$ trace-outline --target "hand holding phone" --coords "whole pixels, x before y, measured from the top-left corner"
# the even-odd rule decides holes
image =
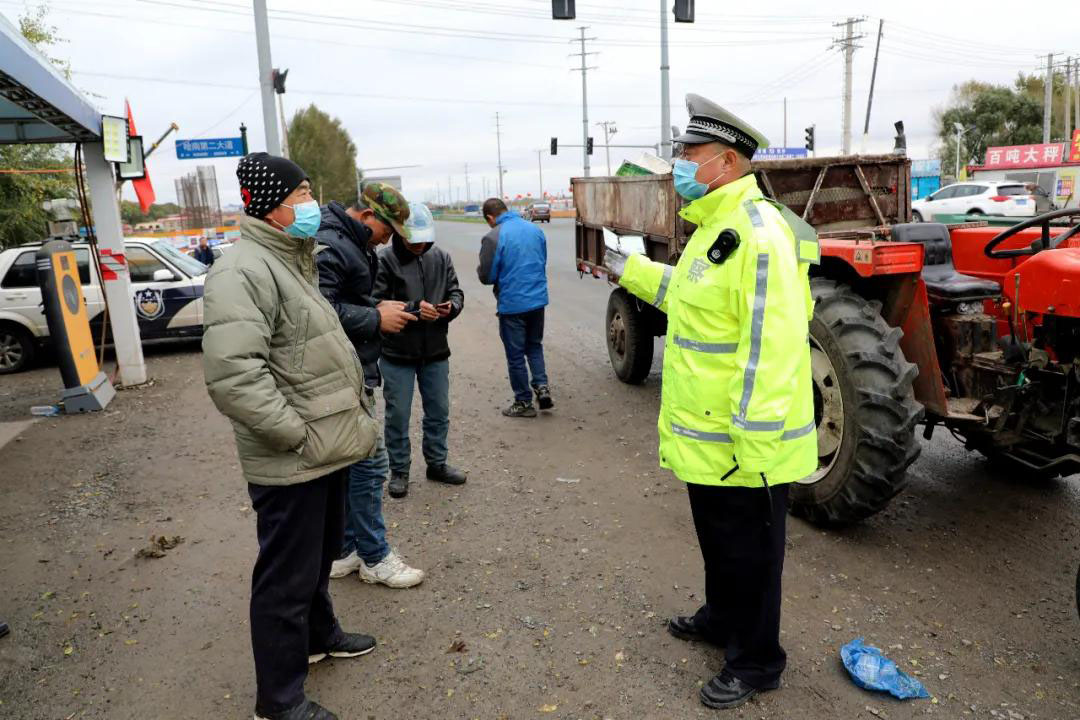
[[[451,311],[452,307],[451,301],[446,301],[441,303],[440,303],[435,306],[439,316],[443,318],[448,317]]]

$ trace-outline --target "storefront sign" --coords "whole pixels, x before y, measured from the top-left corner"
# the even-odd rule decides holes
[[[1043,168],[1060,166],[1066,158],[1066,145],[1062,143],[1051,143],[1000,147],[989,147],[986,152],[985,169]]]

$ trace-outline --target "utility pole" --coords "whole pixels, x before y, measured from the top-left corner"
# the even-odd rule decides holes
[[[848,17],[843,23],[835,23],[833,27],[845,27],[845,36],[839,40],[834,41],[834,45],[838,45],[843,49],[845,57],[843,107],[842,146],[841,154],[849,155],[851,151],[852,101],[853,59],[854,51],[858,46],[854,43],[865,36],[854,34],[855,23],[861,23],[863,18]]]
[[[1080,127],[1080,58],[1074,65],[1074,90],[1073,99],[1074,105],[1073,110],[1074,114],[1073,125],[1073,131]],[[1071,141],[1071,132],[1068,137]]]
[[[1065,70],[1065,81],[1063,90],[1064,94],[1064,123],[1063,128],[1066,140],[1071,142],[1071,91],[1072,69],[1072,57],[1066,59]]]
[[[266,146],[266,150],[269,154],[280,156],[281,151],[274,105],[274,89],[272,83],[272,66],[267,13],[266,0],[254,0],[254,14],[260,85]]]
[[[586,40],[594,40],[598,38],[584,36],[588,26],[582,26],[578,28],[580,32],[580,38],[574,42],[580,42],[582,52],[570,56],[581,56],[581,67],[573,69],[581,72],[582,80],[582,112],[583,134],[583,168],[585,177],[590,177],[590,164],[588,152],[588,122],[587,99],[587,71],[596,67],[588,67],[586,63],[587,56],[598,54],[594,52],[586,52],[585,46]]]
[[[544,149],[536,150],[538,157],[538,169],[539,175],[540,193],[538,197],[542,201],[544,197],[543,183],[542,170],[542,162],[541,157]]]
[[[498,173],[498,184],[499,197],[500,201],[504,197],[503,188],[503,175],[504,171],[501,159],[501,128],[498,111],[495,115],[496,122],[498,163],[497,165]]]
[[[883,19],[879,19],[879,29],[876,46],[869,94],[865,121],[862,146],[864,151],[867,143],[871,111],[875,85],[876,81],[876,74],[883,31]]]
[[[1053,53],[1047,53],[1047,70],[1044,85],[1044,107],[1043,130],[1043,137],[1042,141],[1044,145],[1050,142],[1051,131],[1053,88]]]
[[[285,118],[283,106],[283,94],[277,94],[278,106],[280,117],[282,138],[281,139],[281,153],[284,158],[289,158],[289,152],[287,124]]]
[[[610,135],[616,134],[617,130],[615,126],[615,121],[604,121],[596,123],[596,124],[603,127],[605,139],[606,162],[607,168],[607,175],[611,176],[610,152],[610,148],[609,144],[610,140]]]
[[[783,108],[783,144],[786,150],[787,146],[787,128],[788,124],[787,103],[787,99],[788,98],[784,97]]]
[[[466,193],[465,202],[467,203],[471,201],[470,184],[469,180],[468,167],[468,163],[465,163],[464,172],[465,170],[465,179]]]
[[[667,0],[660,0],[661,58],[660,66],[661,80],[661,157],[665,160],[670,162],[672,157],[672,140],[670,114],[669,58],[668,53]]]

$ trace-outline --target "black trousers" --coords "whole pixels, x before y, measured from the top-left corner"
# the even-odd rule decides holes
[[[276,713],[291,708],[305,699],[303,687],[308,671],[308,654],[324,650],[339,640],[342,632],[335,617],[328,588],[331,563],[338,557],[343,540],[347,469],[304,483],[285,486],[248,485],[256,516],[259,552],[253,572],[250,617],[257,686],[256,712],[260,714]]]
[[[725,649],[726,669],[748,685],[760,689],[776,688],[786,664],[786,654],[779,642],[781,599],[781,579],[785,547],[785,528],[788,485],[771,486],[771,501],[764,488],[717,487],[687,483],[689,498],[705,568],[706,602],[695,617],[707,627],[714,642]]]

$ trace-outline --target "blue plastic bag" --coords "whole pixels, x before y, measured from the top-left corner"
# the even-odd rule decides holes
[[[918,680],[899,670],[896,663],[884,656],[879,648],[864,645],[864,637],[859,637],[840,648],[842,662],[856,684],[864,689],[888,692],[898,699],[927,698],[931,696]]]

